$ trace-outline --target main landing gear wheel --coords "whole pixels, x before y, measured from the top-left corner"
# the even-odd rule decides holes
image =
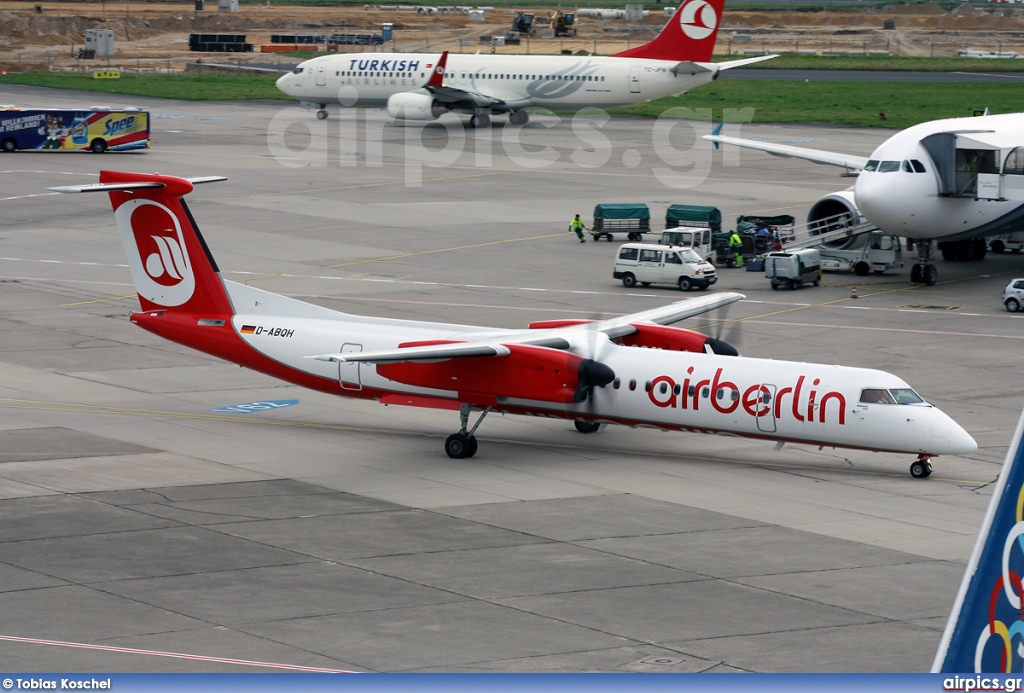
[[[588,434],[596,432],[600,429],[601,424],[596,422],[592,422],[576,420],[574,421],[574,425],[577,431],[584,434]]]
[[[911,464],[910,469],[911,476],[915,478],[928,478],[932,473],[933,469],[930,460],[926,458],[920,458]]]
[[[511,125],[519,126],[527,124],[529,120],[529,113],[525,111],[522,110],[516,111],[510,114],[508,121]]]
[[[322,110],[318,110],[316,116],[318,120],[324,120],[328,118],[328,111],[325,109],[320,109]]]
[[[476,438],[467,435],[460,432],[450,435],[445,442],[445,452],[450,458],[459,459],[473,457],[477,451],[478,447],[478,442]]]
[[[470,127],[475,129],[486,128],[490,126],[490,118],[487,114],[481,113],[479,114],[474,114],[469,121]]]
[[[460,406],[460,415],[461,427],[460,431],[449,436],[445,442],[445,452],[450,458],[461,459],[473,457],[478,449],[478,442],[474,435],[476,430],[490,411],[490,406],[485,408],[473,427],[467,431],[469,415],[473,408],[471,404],[465,403]]]

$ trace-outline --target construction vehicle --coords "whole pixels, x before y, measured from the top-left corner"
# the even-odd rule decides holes
[[[575,25],[575,13],[564,13],[561,9],[557,9],[550,17],[550,28],[554,33],[555,37],[574,37],[578,34]]]
[[[531,37],[535,36],[536,31],[533,24],[534,20],[534,14],[517,11],[512,22],[511,28],[513,32],[517,32],[521,35]]]

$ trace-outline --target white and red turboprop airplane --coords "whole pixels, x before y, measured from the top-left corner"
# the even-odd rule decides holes
[[[517,330],[379,318],[342,313],[223,279],[183,199],[197,183],[225,179],[219,177],[186,179],[164,175],[102,171],[99,184],[54,188],[61,192],[108,192],[142,308],[130,316],[133,323],[159,336],[298,385],[333,394],[396,404],[460,411],[462,429],[447,438],[444,450],[453,458],[472,457],[477,451],[476,429],[489,411],[570,419],[581,433],[590,433],[609,423],[705,433],[719,433],[774,441],[917,454],[910,471],[916,478],[930,475],[932,455],[973,453],[977,443],[948,416],[922,399],[901,378],[876,370],[739,357],[730,344],[671,324],[742,299],[740,293],[713,294],[622,317],[598,321],[562,320],[538,322]],[[471,429],[468,421],[473,410],[483,411]]]
[[[1024,113],[1008,114],[936,120],[915,125],[889,137],[868,157],[719,135],[722,125],[702,139],[763,151],[777,156],[799,158],[816,163],[843,167],[857,175],[855,186],[824,196],[810,208],[808,224],[821,223],[824,231],[839,219],[858,221],[864,218],[885,231],[916,241],[918,258],[911,271],[911,281],[934,286],[939,275],[931,260],[931,241],[936,240],[945,260],[976,260],[985,257],[987,245],[984,237],[1020,231],[1024,226]],[[867,241],[868,235],[829,243],[830,248],[852,248]]]
[[[776,57],[762,56],[718,63],[710,63],[725,0],[685,0],[658,35],[651,42],[611,56],[578,56],[422,53],[357,53],[323,56],[306,61],[276,81],[278,89],[306,104],[319,106],[318,118],[327,118],[327,105],[337,103],[347,106],[386,106],[390,115],[397,119],[431,121],[450,111],[471,113],[471,127],[489,127],[489,113],[508,113],[511,124],[522,125],[528,122],[527,107],[572,110],[588,107],[605,108],[647,101],[681,93],[714,80],[720,71]]]

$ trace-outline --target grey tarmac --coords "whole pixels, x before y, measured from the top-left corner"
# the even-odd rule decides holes
[[[127,321],[137,303],[106,197],[48,195],[49,186],[95,182],[100,167],[190,176],[227,175],[228,182],[200,186],[187,200],[225,277],[353,313],[512,327],[538,320],[627,314],[686,298],[671,288],[624,288],[610,277],[615,243],[577,243],[567,223],[602,202],[647,202],[658,221],[670,203],[716,204],[730,226],[738,214],[803,214],[818,197],[848,184],[833,169],[749,152],[715,152],[696,139],[709,125],[619,118],[589,127],[541,114],[523,129],[467,130],[453,116],[425,125],[392,125],[380,110],[333,112],[328,120],[271,102],[195,103],[125,97],[154,114],[151,150],[124,154],[33,152],[0,155],[0,626],[0,660],[11,671],[269,671],[259,664],[364,671],[927,671],[1024,399],[1018,378],[1022,323],[998,301],[1007,279],[1024,275],[1024,258],[1007,253],[974,264],[939,262],[940,284],[926,289],[909,284],[908,270],[867,277],[827,274],[824,287],[774,293],[761,274],[720,268],[717,289],[747,294],[728,314],[689,321],[738,342],[745,355],[877,367],[897,374],[963,425],[980,444],[970,457],[938,458],[931,479],[912,480],[907,456],[786,445],[779,453],[770,442],[616,427],[587,436],[560,420],[492,415],[479,430],[480,452],[470,460],[449,460],[441,442],[459,426],[454,412],[402,408],[308,392],[159,339]],[[728,133],[866,154],[890,132],[868,129],[752,124]],[[123,99],[26,87],[2,87],[0,103],[73,108]],[[210,411],[242,403],[297,399],[299,405],[248,414]],[[86,643],[102,648],[84,650],[32,640]]]

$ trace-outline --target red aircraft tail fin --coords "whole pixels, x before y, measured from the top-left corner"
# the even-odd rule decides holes
[[[443,86],[444,77],[448,55],[448,51],[444,51],[436,64],[434,65],[432,74],[428,82],[425,86],[439,88]]]
[[[684,0],[672,17],[657,36],[651,41],[641,46],[615,54],[611,57],[639,58],[672,61],[710,62],[722,16],[725,0]]]
[[[218,177],[188,179],[166,175],[101,171],[99,185],[73,186],[54,189],[63,192],[108,192],[124,245],[133,279],[144,311],[159,310],[203,316],[230,316],[234,312],[217,266],[182,196],[193,191],[193,183],[224,180]]]

